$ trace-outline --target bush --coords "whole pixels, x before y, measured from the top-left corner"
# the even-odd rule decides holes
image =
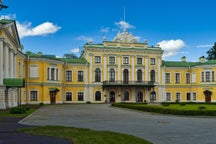
[[[169,103],[164,102],[160,104],[163,106],[169,106],[171,104]]]
[[[21,114],[26,113],[26,111],[27,109],[23,107],[14,107],[16,108],[12,108],[10,111],[11,114]]]
[[[208,109],[204,106],[199,106],[198,109],[201,110],[205,110]]]
[[[85,102],[88,104],[91,104],[91,102],[89,101]]]
[[[180,103],[180,106],[185,106],[187,104],[183,103]]]

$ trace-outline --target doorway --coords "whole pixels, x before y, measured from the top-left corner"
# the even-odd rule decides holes
[[[111,103],[115,102],[115,93],[116,92],[112,91],[110,93],[110,101]]]

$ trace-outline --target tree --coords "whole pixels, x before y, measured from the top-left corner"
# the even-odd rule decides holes
[[[215,42],[213,47],[209,50],[207,52],[208,56],[207,57],[208,60],[216,60],[216,42]]]
[[[78,58],[78,56],[72,53],[66,53],[66,55],[65,53],[63,57],[66,58]]]

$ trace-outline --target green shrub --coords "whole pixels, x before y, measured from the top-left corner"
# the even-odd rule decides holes
[[[205,110],[208,109],[204,106],[199,106],[198,109],[201,110]]]
[[[180,106],[185,106],[187,104],[185,103],[180,103]]]
[[[88,104],[91,104],[91,102],[89,101],[85,102]]]
[[[163,106],[169,106],[171,104],[169,103],[164,102],[160,104]]]
[[[16,108],[12,108],[10,111],[11,114],[21,114],[26,113],[26,108],[22,107],[14,107]]]

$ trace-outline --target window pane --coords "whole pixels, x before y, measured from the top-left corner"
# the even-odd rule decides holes
[[[78,82],[83,82],[83,71],[78,71]]]
[[[72,93],[70,92],[66,92],[66,101],[72,101]]]
[[[137,64],[142,64],[142,58],[137,58]]]
[[[95,63],[101,63],[101,57],[99,56],[95,56]]]
[[[84,93],[83,92],[79,92],[78,95],[78,101],[83,101],[84,99]]]
[[[109,64],[115,64],[115,57],[109,57]]]
[[[170,83],[170,73],[166,73],[165,76],[165,81],[166,83]]]

